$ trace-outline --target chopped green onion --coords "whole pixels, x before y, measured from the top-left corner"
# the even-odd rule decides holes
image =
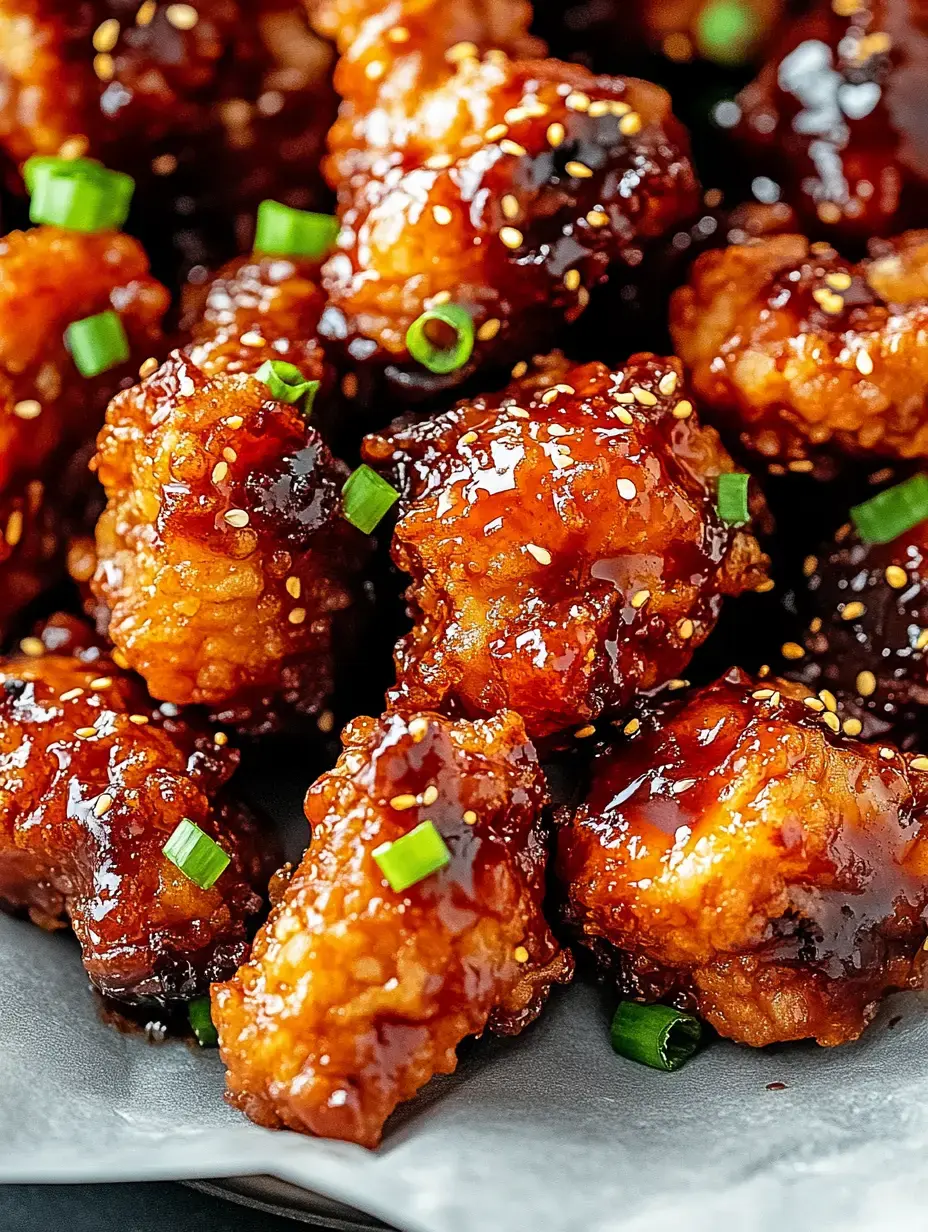
[[[656,1069],[671,1071],[679,1069],[695,1054],[703,1040],[703,1026],[697,1018],[662,1004],[644,1005],[631,1001],[624,1001],[619,1004],[611,1026],[611,1039],[614,1050],[623,1056]]]
[[[366,464],[362,464],[350,475],[343,488],[343,514],[346,519],[365,534],[370,534],[389,510],[399,499],[399,493],[384,479]]]
[[[200,1047],[216,1047],[218,1043],[218,1034],[211,1017],[211,1006],[209,996],[204,996],[191,1001],[188,1005],[188,1020]]]
[[[917,474],[909,479],[881,492],[867,501],[850,508],[850,516],[862,540],[867,543],[878,544],[888,543],[928,518],[928,474]]]
[[[189,819],[183,818],[162,848],[163,853],[181,872],[202,889],[210,889],[230,863],[230,857],[216,842]]]
[[[401,892],[449,864],[451,858],[449,850],[433,822],[426,820],[394,842],[384,844],[374,850],[373,856],[381,871],[394,891]]]
[[[256,372],[256,379],[266,384],[271,394],[276,400],[290,404],[296,404],[305,398],[304,413],[309,414],[320,384],[319,380],[306,380],[298,367],[285,361],[266,360]]]
[[[30,220],[36,224],[47,224],[82,232],[94,232],[119,229],[127,220],[135,185],[133,178],[123,173],[109,170],[100,164],[88,159],[67,160],[60,158],[38,156],[26,161],[24,176],[31,195]]]
[[[256,251],[264,254],[299,257],[314,259],[323,257],[332,249],[338,234],[340,224],[336,217],[293,208],[272,200],[265,200],[258,207],[256,232],[254,246]]]
[[[740,525],[749,521],[750,517],[748,502],[748,493],[749,475],[744,472],[722,473],[718,478],[717,501],[717,512],[722,521],[729,525]]]
[[[72,323],[65,332],[65,342],[81,375],[88,378],[99,375],[127,361],[130,356],[129,343],[120,317],[112,309]]]
[[[457,370],[465,365],[473,352],[475,335],[472,317],[466,309],[459,304],[449,303],[436,306],[421,314],[407,330],[406,343],[412,357],[433,373],[446,374]]]
[[[746,0],[710,0],[700,14],[696,24],[695,35],[696,46],[701,56],[716,63],[733,66],[742,63],[748,56],[759,32],[755,14]]]

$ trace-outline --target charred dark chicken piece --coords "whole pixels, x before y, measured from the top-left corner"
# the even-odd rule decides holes
[[[71,925],[80,943],[84,964],[95,987],[108,996],[131,1003],[167,1004],[205,993],[210,982],[228,975],[246,954],[250,922],[260,907],[268,870],[267,847],[248,812],[228,799],[223,789],[238,761],[238,754],[217,736],[182,719],[167,716],[151,703],[135,678],[123,673],[97,648],[82,650],[63,624],[48,632],[45,641],[64,641],[76,653],[46,653],[39,638],[23,639],[23,654],[0,661],[0,898],[7,907],[24,910],[43,928]],[[183,818],[189,818],[225,850],[232,860],[211,889],[203,890],[168,860],[161,850]]]
[[[585,941],[617,969],[619,984],[628,996],[671,999],[705,1017],[721,1034],[755,1046],[810,1037],[828,1046],[860,1036],[886,991],[920,982],[917,958],[928,932],[923,915],[928,901],[928,758],[913,758],[889,746],[867,746],[842,737],[832,699],[809,696],[803,687],[769,678],[758,683],[735,669],[726,678],[679,701],[641,712],[594,765],[589,796],[560,833],[558,871],[568,896],[570,918]]]
[[[376,1146],[389,1113],[435,1075],[456,1069],[456,1047],[465,1036],[486,1030],[514,1035],[538,1015],[552,983],[568,981],[572,967],[569,955],[559,949],[541,913],[546,853],[540,814],[546,798],[543,778],[520,718],[507,712],[484,722],[453,722],[428,714],[356,719],[343,734],[344,752],[333,770],[323,775],[306,794],[306,813],[314,832],[310,848],[255,942],[251,958],[233,979],[213,989],[213,1016],[219,1032],[230,1101],[259,1123]],[[425,820],[434,823],[451,857],[445,866],[402,891],[392,889],[374,857]]]
[[[615,372],[598,363],[574,367],[557,355],[495,396],[478,398],[434,419],[365,439],[367,461],[390,472],[405,494],[394,536],[393,558],[413,579],[408,591],[415,627],[398,645],[396,703],[476,716],[509,707],[521,714],[532,737],[586,724],[600,714],[626,706],[637,693],[679,676],[715,624],[724,596],[767,587],[766,560],[750,530],[727,527],[715,511],[718,476],[735,468],[713,429],[700,426],[676,360],[639,355]]]

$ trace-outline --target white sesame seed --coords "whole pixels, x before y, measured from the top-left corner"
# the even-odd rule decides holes
[[[546,566],[551,564],[552,559],[551,554],[548,550],[533,543],[528,543],[525,548],[529,553],[538,563]]]

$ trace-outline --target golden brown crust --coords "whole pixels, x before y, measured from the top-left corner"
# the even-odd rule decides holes
[[[802,236],[788,234],[704,254],[694,266],[689,285],[676,292],[671,303],[671,331],[678,352],[692,371],[694,386],[707,411],[745,447],[776,467],[824,463],[830,453],[910,458],[928,455],[928,360],[922,338],[928,319],[928,232],[911,232],[880,244],[874,256],[856,264],[846,261],[827,245],[812,245]]]
[[[509,706],[521,714],[532,737],[582,723],[627,704],[635,694],[679,675],[714,626],[723,597],[766,585],[765,559],[749,529],[736,531],[721,523],[715,509],[717,476],[735,468],[713,429],[700,427],[686,392],[679,362],[641,354],[614,373],[600,363],[576,367],[556,356],[499,394],[464,403],[440,417],[365,440],[364,453],[369,462],[393,470],[407,493],[394,534],[393,559],[414,578],[408,593],[416,624],[396,651],[398,681],[393,701],[478,716]]]
[[[0,666],[0,897],[7,906],[24,909],[43,927],[56,927],[68,919],[81,945],[84,963],[94,985],[106,995],[132,1002],[170,1003],[205,992],[209,982],[230,972],[247,951],[248,924],[262,904],[259,888],[267,875],[266,845],[248,812],[230,803],[221,790],[238,762],[238,754],[186,720],[165,716],[151,703],[135,679],[122,672],[98,648],[82,649],[75,631],[59,621],[45,638],[62,649],[44,654],[38,638],[23,641],[28,653],[4,660]],[[226,850],[233,860],[211,890],[201,890],[162,855],[163,845],[184,816],[192,820]]]
[[[456,1066],[455,1048],[464,1037],[490,1028],[514,1033],[537,1016],[552,982],[569,979],[572,963],[558,947],[541,914],[545,857],[540,811],[545,798],[544,781],[520,719],[511,713],[473,724],[420,714],[356,720],[345,730],[339,764],[310,787],[305,805],[314,836],[309,850],[255,941],[251,959],[232,980],[213,988],[213,1011],[227,1073],[228,1099],[258,1123],[376,1146],[389,1113],[437,1073],[450,1073]],[[396,840],[426,818],[433,821],[450,849],[451,864],[401,893],[390,889],[372,855],[382,843]]]
[[[908,756],[886,746],[859,745],[837,734],[831,699],[806,705],[804,687],[771,679],[757,683],[738,670],[681,701],[641,714],[639,731],[605,753],[594,767],[591,793],[560,833],[558,871],[569,897],[569,915],[589,944],[617,948],[626,991],[637,996],[674,996],[696,1009],[723,1034],[753,1045],[811,1037],[826,1045],[858,1037],[885,991],[907,985],[927,930],[922,915],[928,900],[928,836],[924,828],[928,780]]]

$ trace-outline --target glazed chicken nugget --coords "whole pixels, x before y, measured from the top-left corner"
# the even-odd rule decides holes
[[[570,956],[560,950],[541,913],[546,851],[540,813],[546,798],[543,778],[520,718],[506,712],[484,722],[453,722],[428,714],[357,719],[346,728],[339,764],[309,788],[305,811],[314,831],[311,846],[255,942],[251,957],[234,978],[213,988],[213,1015],[227,1072],[228,1100],[257,1122],[376,1146],[389,1113],[435,1075],[456,1069],[455,1049],[465,1036],[484,1032],[516,1033],[537,1016],[552,984],[570,979]],[[437,828],[450,856],[448,864],[399,892],[392,889],[376,860],[385,848],[427,820]]]
[[[462,403],[444,415],[366,439],[363,451],[369,463],[388,469],[405,495],[393,540],[393,559],[413,579],[407,594],[416,624],[398,646],[395,702],[476,716],[507,707],[521,714],[532,737],[548,734],[627,705],[637,693],[680,675],[719,617],[723,596],[767,588],[766,559],[750,531],[723,524],[716,509],[718,476],[734,469],[714,430],[699,425],[677,360],[638,354],[615,372],[598,363],[575,367],[556,355],[537,372],[516,380],[501,394]]]
[[[100,650],[45,654],[42,640],[23,639],[25,653],[0,661],[0,899],[7,907],[24,910],[43,928],[56,928],[69,921],[81,946],[84,964],[95,988],[125,1002],[166,1004],[204,993],[210,981],[228,975],[246,954],[249,924],[261,906],[267,871],[266,845],[247,811],[229,801],[223,789],[238,761],[238,753],[187,721],[169,717],[154,707],[135,678],[121,672]],[[232,861],[210,889],[202,889],[163,854],[162,848],[184,817],[192,821],[224,850]]]
[[[332,338],[347,339],[349,354],[401,367],[422,356],[407,348],[406,332],[423,312],[449,301],[467,314],[476,333],[473,355],[442,371],[439,383],[456,383],[483,363],[506,362],[539,349],[558,321],[578,317],[612,261],[640,262],[643,244],[664,234],[699,204],[685,133],[672,114],[666,92],[644,81],[601,77],[556,60],[510,60],[503,50],[477,51],[495,34],[506,33],[518,53],[521,5],[513,6],[513,28],[495,29],[479,5],[466,5],[456,26],[435,0],[406,0],[387,9],[373,2],[314,6],[319,27],[326,30],[345,6],[353,15],[341,32],[336,85],[345,100],[330,139],[329,180],[339,195],[340,238],[323,274],[331,305],[323,323]],[[441,325],[432,322],[430,340],[439,350],[451,347]],[[414,374],[427,384],[434,379],[417,367]]]
[[[915,960],[928,931],[923,915],[928,901],[928,758],[911,758],[891,747],[859,744],[842,736],[832,708],[800,687],[771,678],[758,683],[735,669],[718,682],[674,703],[642,713],[637,732],[603,753],[594,767],[589,795],[559,835],[558,873],[568,896],[570,916],[585,941],[618,963],[624,993],[643,998],[668,997],[705,1017],[722,1035],[756,1046],[808,1037],[828,1046],[859,1037],[884,994],[918,979]]]
[[[744,448],[779,469],[786,465],[798,470],[826,469],[837,454],[909,459],[928,455],[928,356],[923,337],[928,321],[928,232],[912,232],[878,245],[873,256],[857,264],[845,261],[831,248],[796,235],[773,236],[753,244],[706,253],[696,261],[689,284],[676,292],[671,304],[671,330],[678,354],[690,368],[695,389],[708,414]]]

